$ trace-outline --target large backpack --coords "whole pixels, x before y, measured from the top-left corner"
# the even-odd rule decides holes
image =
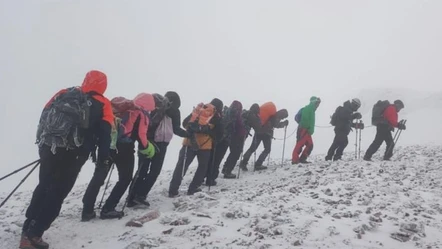
[[[338,113],[341,109],[342,107],[340,106],[338,107],[337,107],[335,111],[331,117],[330,123],[332,126],[336,126],[337,125],[338,117]]]
[[[215,113],[215,108],[212,104],[208,104],[200,103],[193,109],[189,123],[197,123],[200,125],[208,125],[213,117]]]
[[[76,87],[72,87],[55,97],[51,103],[43,110],[38,127],[37,134],[37,144],[40,146],[44,144],[51,147],[51,151],[55,154],[57,148],[75,149],[83,145],[84,139],[84,131],[89,128],[89,123],[90,107],[92,104],[90,95],[83,93],[81,89]]]
[[[275,104],[272,102],[267,102],[260,106],[260,113],[259,113],[261,120],[262,125],[266,125],[270,118],[276,114],[277,110]]]
[[[297,113],[294,118],[297,123],[299,124],[301,122],[302,116],[302,112],[303,108],[301,108]]]
[[[111,100],[111,102],[112,110],[115,116],[122,119],[127,112],[131,110],[136,110],[138,109],[135,105],[133,100],[126,99],[125,97],[116,97]]]
[[[372,125],[376,125],[375,126],[384,122],[384,118],[383,115],[385,110],[390,104],[391,103],[387,100],[385,100],[383,101],[379,100],[373,107],[372,112]]]

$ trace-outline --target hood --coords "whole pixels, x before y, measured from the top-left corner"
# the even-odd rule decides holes
[[[171,104],[171,107],[177,109],[181,106],[181,102],[180,97],[177,92],[171,91],[169,91],[165,93],[165,98],[166,96]]]
[[[230,108],[232,109],[239,110],[241,113],[242,108],[243,110],[242,103],[236,100],[235,100],[231,103]]]
[[[250,107],[249,111],[254,114],[259,114],[260,110],[260,108],[258,104],[256,103],[255,103]]]
[[[141,109],[149,112],[154,110],[155,108],[155,102],[154,98],[151,94],[145,93],[140,93],[135,97],[133,101],[135,106]]]
[[[217,112],[222,112],[223,108],[223,106],[224,106],[222,101],[220,99],[216,98],[215,98],[209,103],[215,106]]]
[[[84,93],[93,92],[103,95],[107,88],[107,76],[103,73],[99,71],[96,70],[92,70],[87,73],[84,80],[82,85],[81,88]]]

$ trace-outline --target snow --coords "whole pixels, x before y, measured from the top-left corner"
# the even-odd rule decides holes
[[[291,165],[287,163],[282,167],[279,162],[271,162],[269,169],[261,172],[242,172],[239,179],[218,179],[218,186],[212,187],[210,191],[205,187],[203,192],[190,196],[185,195],[195,167],[185,176],[178,198],[167,198],[167,190],[172,171],[163,171],[148,200],[152,204],[149,210],[127,208],[125,217],[120,220],[94,220],[86,223],[80,222],[81,200],[86,184],[78,184],[66,199],[60,215],[43,237],[54,248],[74,249],[83,248],[95,249],[188,248],[371,248],[439,248],[442,244],[440,240],[442,233],[442,210],[441,197],[442,175],[440,171],[442,162],[442,147],[434,145],[398,147],[392,162],[369,162],[354,160],[352,154],[346,154],[344,161],[331,163],[323,161],[323,155],[311,157],[314,163],[307,165]],[[25,210],[33,192],[26,191],[15,194],[0,212],[0,248],[17,248]],[[133,218],[143,216],[150,211],[158,211],[161,216],[146,223],[141,227],[129,227],[124,225]],[[379,152],[374,158],[380,160]],[[7,193],[2,193],[1,198],[5,197]]]

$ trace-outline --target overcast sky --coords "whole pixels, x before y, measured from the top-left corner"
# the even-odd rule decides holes
[[[254,102],[274,101],[278,108],[288,108],[291,115],[304,105],[313,94],[323,98],[322,109],[318,110],[319,120],[325,122],[338,104],[367,88],[405,88],[429,92],[442,91],[442,63],[442,1],[406,0],[339,1],[252,0],[196,1],[112,1],[78,0],[74,1],[0,0],[0,74],[2,113],[0,148],[2,152],[0,174],[4,174],[36,158],[35,133],[42,106],[58,89],[81,84],[85,73],[92,69],[103,70],[108,76],[108,97],[123,96],[131,98],[140,92],[163,93],[169,90],[177,91],[182,97],[182,116],[187,115],[193,105],[218,97],[228,104],[235,99],[241,100],[247,108]],[[175,137],[166,162],[168,168],[173,167],[181,140]],[[294,144],[287,144],[286,156],[290,154]],[[297,127],[291,124],[290,131]]]

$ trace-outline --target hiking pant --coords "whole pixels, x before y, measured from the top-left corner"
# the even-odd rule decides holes
[[[263,163],[266,158],[270,153],[271,150],[272,138],[270,135],[266,134],[255,134],[251,145],[244,155],[241,165],[247,165],[248,161],[249,161],[251,156],[257,149],[262,141],[264,145],[264,150],[260,155],[254,166],[262,166]]]
[[[222,172],[224,174],[230,174],[233,170],[238,160],[239,160],[244,147],[245,139],[244,137],[234,136],[233,136],[229,146],[230,152],[224,164]]]
[[[95,203],[101,187],[102,187],[105,182],[107,175],[108,177],[109,169],[111,168],[103,166],[97,165],[96,164],[94,173],[92,178],[88,185],[82,200],[83,204],[83,213],[92,213],[94,210]]]
[[[328,153],[326,157],[327,160],[340,160],[342,157],[344,149],[347,147],[348,143],[348,134],[345,132],[335,130],[335,136],[332,144],[328,151]]]
[[[217,179],[219,175],[219,168],[222,161],[229,147],[229,143],[226,141],[221,141],[221,142],[215,145],[214,149],[211,150],[211,155],[210,157],[208,169],[206,175],[206,182],[210,183]]]
[[[199,150],[195,151],[189,146],[183,146],[179,153],[179,158],[174,171],[172,179],[170,183],[169,194],[177,195],[183,177],[186,173],[190,165],[196,156],[198,160],[198,167],[196,171],[192,181],[189,186],[189,192],[193,191],[199,187],[200,187],[206,175],[209,163],[210,158],[211,150]]]
[[[311,153],[313,149],[313,143],[312,136],[308,133],[307,129],[302,128],[298,128],[297,133],[297,142],[292,154],[292,162],[299,162],[300,158],[302,160],[306,160],[307,158]]]
[[[139,163],[139,171],[138,176],[132,184],[134,184],[133,189],[133,193],[130,193],[130,199],[137,197],[146,198],[148,194],[151,190],[161,172],[167,150],[169,143],[165,142],[155,142],[159,149],[159,152],[155,154],[153,158],[149,159],[142,155],[139,155],[138,159]]]
[[[31,201],[26,212],[26,220],[23,226],[23,232],[30,237],[41,237],[59,215],[63,202],[73,187],[80,171],[87,159],[87,155],[80,155],[79,150],[69,150],[58,148],[55,155],[51,152],[50,146],[43,145],[39,150],[40,159],[39,182],[33,193]]]
[[[111,211],[115,209],[115,208],[126,191],[132,180],[134,168],[134,143],[117,143],[117,150],[118,152],[115,157],[114,162],[117,168],[119,177],[118,181],[115,185],[105,203],[102,209],[106,211]]]
[[[371,159],[374,153],[375,154],[385,140],[387,147],[384,156],[384,160],[388,160],[392,157],[393,153],[394,143],[391,130],[389,126],[387,125],[378,125],[377,128],[377,132],[374,140],[367,150],[365,155],[364,158],[367,159]]]

